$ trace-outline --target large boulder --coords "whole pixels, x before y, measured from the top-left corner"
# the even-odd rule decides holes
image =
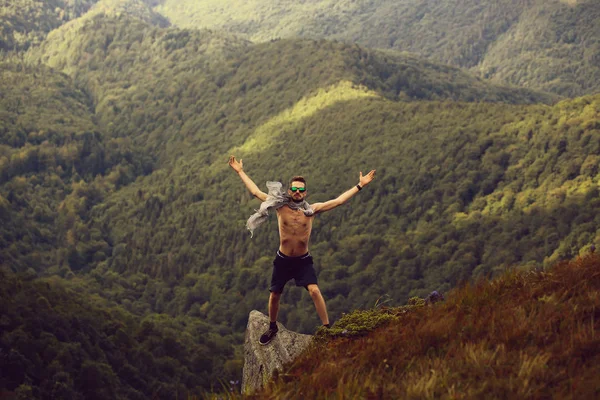
[[[259,340],[260,336],[269,328],[269,318],[265,315],[258,311],[254,310],[250,312],[245,338],[244,350],[245,358],[242,381],[242,390],[244,394],[248,394],[261,388],[267,383],[276,369],[282,370],[283,365],[292,361],[308,346],[312,338],[312,335],[301,334],[287,330],[282,324],[278,323],[278,332],[276,337],[267,345],[260,345]]]

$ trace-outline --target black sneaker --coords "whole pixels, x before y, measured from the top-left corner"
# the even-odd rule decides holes
[[[271,341],[276,335],[278,331],[278,329],[274,329],[270,328],[260,337],[259,342],[262,345],[266,345],[271,342]]]

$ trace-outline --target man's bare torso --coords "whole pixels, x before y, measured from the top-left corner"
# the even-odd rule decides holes
[[[294,257],[303,255],[308,252],[308,245],[310,237],[314,215],[309,217],[305,216],[303,210],[294,210],[287,206],[277,209],[277,214],[280,239],[280,244],[279,251],[285,255]]]

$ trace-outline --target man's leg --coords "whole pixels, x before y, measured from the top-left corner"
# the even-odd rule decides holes
[[[315,305],[317,313],[321,320],[323,325],[329,325],[329,321],[325,302],[319,289],[316,284],[308,284],[307,287],[309,293]]]
[[[270,292],[270,296],[268,306],[268,310],[270,321],[271,322],[276,322],[279,308],[279,304],[281,295],[281,293],[274,292]]]
[[[260,337],[259,342],[261,345],[265,345],[271,342],[276,335],[278,331],[277,322],[276,323],[279,306],[279,301],[282,293],[272,291],[270,295],[268,307],[270,323],[269,325],[269,329]]]

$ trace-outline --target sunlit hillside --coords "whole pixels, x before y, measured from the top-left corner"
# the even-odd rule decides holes
[[[201,31],[159,28],[130,15],[116,16],[94,13],[53,31],[39,48],[32,49],[25,58],[32,63],[40,62],[71,75],[74,81],[86,88],[94,99],[97,119],[109,135],[126,136],[160,156],[170,155],[163,162],[171,161],[181,151],[209,151],[212,155],[214,148],[247,137],[248,131],[318,90],[346,80],[364,86],[394,100],[451,100],[520,103],[553,102],[559,97],[530,90],[494,85],[454,68],[432,63],[407,55],[378,52],[342,43],[306,40],[285,40],[255,45],[229,34],[205,30]],[[93,10],[100,9],[101,2]]]
[[[413,52],[437,62],[467,68],[477,75],[501,82],[550,91],[568,96],[598,93],[600,89],[600,46],[600,4],[595,0],[566,1],[560,0],[502,0],[498,1],[454,0],[447,1],[411,0],[334,1],[330,0],[291,2],[287,1],[185,0],[161,0],[151,2],[157,11],[179,27],[222,29],[258,41],[266,41],[276,38],[300,37],[335,39],[359,44],[369,47]]]
[[[541,266],[566,257],[572,257],[598,241],[596,229],[598,219],[598,96],[566,102],[550,107],[541,105],[526,107],[501,104],[433,102],[397,103],[356,88],[337,86],[320,93],[321,98],[308,98],[254,130],[246,139],[216,150],[211,157],[202,156],[180,159],[170,171],[160,171],[120,190],[90,212],[107,241],[115,244],[111,258],[95,264],[98,272],[143,273],[174,286],[152,302],[152,309],[212,318],[243,330],[249,310],[263,307],[271,257],[277,246],[277,231],[271,222],[251,239],[243,224],[258,205],[224,161],[231,152],[244,159],[247,172],[263,188],[265,180],[286,180],[297,172],[306,175],[311,189],[310,202],[331,199],[357,182],[359,170],[378,169],[378,180],[344,207],[316,218],[311,246],[331,312],[336,316],[354,306],[369,304],[385,293],[397,302],[436,289],[448,290],[462,280],[501,273],[505,267],[517,265]],[[315,324],[312,306],[304,294],[292,290],[284,295],[281,317],[291,328],[310,332]],[[175,291],[178,280],[188,276],[191,286]],[[139,300],[147,289],[129,292]]]

